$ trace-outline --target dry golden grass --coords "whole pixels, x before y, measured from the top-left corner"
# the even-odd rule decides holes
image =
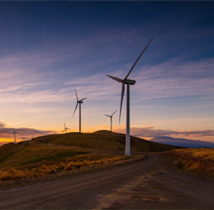
[[[175,150],[174,151],[181,154],[188,154],[192,156],[192,158],[199,158],[205,160],[210,160],[214,161],[214,149],[208,148],[199,148],[201,149],[196,148],[192,149],[193,148],[189,149],[191,148],[187,149],[183,149]]]
[[[110,163],[127,158],[126,156],[103,156],[94,154],[91,154],[87,155],[79,155],[79,158],[78,156],[73,158],[73,160],[67,163],[63,163],[63,162],[56,164],[51,164],[47,165],[43,164],[37,167],[29,168],[12,168],[8,170],[0,171],[0,180],[3,181],[13,180],[24,179],[47,176],[48,175],[65,171],[73,170],[88,166],[97,165],[101,165]]]
[[[178,160],[177,162],[176,160],[176,165],[181,169],[186,171],[191,172],[195,174],[201,175],[203,176],[214,177],[214,149],[208,148],[202,148],[198,149],[178,149],[167,152],[164,153],[167,154]]]

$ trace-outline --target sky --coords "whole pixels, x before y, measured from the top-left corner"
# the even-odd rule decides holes
[[[152,37],[154,38],[134,68],[128,79],[136,79],[136,84],[130,87],[131,119],[131,134],[147,139],[159,136],[166,136],[214,142],[214,18],[213,14],[214,2],[208,1],[93,1],[0,1],[0,142],[5,143],[13,140],[13,132],[16,131],[17,141],[28,140],[36,136],[60,133],[64,130],[64,123],[70,128],[69,132],[78,132],[78,109],[72,118],[76,102],[75,90],[76,88],[79,99],[87,97],[82,106],[82,132],[92,132],[98,130],[109,129],[110,121],[104,114],[111,115],[116,109],[113,119],[113,128],[115,132],[125,133],[126,104],[124,99],[121,120],[119,125],[119,114],[121,91],[121,85],[105,75],[107,74],[124,79],[135,61]]]

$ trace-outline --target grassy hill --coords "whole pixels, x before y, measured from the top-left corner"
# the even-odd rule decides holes
[[[85,166],[98,165],[120,160],[127,158],[124,154],[125,146],[125,135],[107,131],[99,131],[92,133],[73,133],[49,135],[35,138],[30,141],[25,141],[15,144],[12,143],[4,145],[0,147],[0,180],[20,179],[27,178],[37,177],[59,172],[71,170]],[[132,153],[147,152],[160,152],[174,149],[179,147],[151,142],[135,137],[131,137],[131,143]],[[121,155],[115,155],[114,152],[116,152]],[[110,152],[108,154],[104,151]]]
[[[125,134],[121,134],[108,131],[104,130],[100,131],[97,131],[93,133],[79,133],[57,134],[45,136],[44,136],[32,139],[33,142],[43,143],[55,145],[74,146],[80,147],[83,148],[88,148],[101,150],[124,151],[125,149]],[[131,136],[131,146],[132,152],[160,152],[174,149],[179,147],[152,142],[135,137]]]

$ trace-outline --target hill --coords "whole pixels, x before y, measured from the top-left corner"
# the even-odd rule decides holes
[[[0,180],[21,179],[45,176],[50,174],[72,170],[87,166],[91,166],[109,163],[121,160],[128,158],[124,156],[125,146],[125,135],[106,131],[98,131],[93,133],[79,133],[57,134],[44,136],[35,138],[30,141],[25,141],[14,144],[12,143],[4,145],[0,147]],[[151,142],[135,137],[131,137],[131,142],[132,154],[138,154],[142,152],[159,152],[172,150],[179,147]]]
[[[214,143],[204,141],[196,140],[192,140],[180,138],[175,138],[164,136],[165,137],[161,136],[160,137],[156,137],[150,140],[151,141],[164,144],[170,144],[170,145],[186,147],[193,148],[201,148],[205,147],[214,148]]]
[[[125,150],[125,134],[121,134],[108,131],[104,130],[100,130],[102,131],[97,131],[93,133],[78,133],[58,134],[50,135],[39,137],[32,139],[33,142],[50,144],[55,145],[74,146],[84,148],[88,148],[100,150],[105,150],[120,151],[124,152]],[[131,147],[132,153],[137,152],[160,152],[174,149],[179,147],[174,146],[170,145],[162,144],[149,141],[139,138],[131,136]]]

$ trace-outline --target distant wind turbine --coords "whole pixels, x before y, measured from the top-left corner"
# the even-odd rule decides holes
[[[16,133],[18,132],[14,131],[13,133],[14,137],[14,144],[16,144]]]
[[[82,101],[88,98],[84,98],[79,100],[78,99],[77,91],[75,90],[76,95],[77,103],[74,110],[72,118],[74,115],[76,110],[78,105],[79,105],[79,133],[81,133],[81,104],[84,102]]]
[[[64,122],[64,127],[65,127],[62,133],[66,132],[65,133],[67,134],[67,130],[71,128],[66,127],[66,124]]]
[[[126,155],[130,155],[131,154],[130,143],[130,87],[128,86],[133,85],[134,85],[136,81],[128,79],[128,77],[137,63],[140,58],[150,43],[154,37],[153,36],[146,46],[137,59],[133,65],[124,79],[122,79],[108,75],[107,76],[116,81],[122,83],[122,88],[121,97],[120,108],[119,121],[120,123],[121,116],[122,106],[125,89],[125,85],[127,85],[127,95],[126,112],[126,144],[125,153]]]
[[[112,120],[113,116],[117,110],[113,113],[111,114],[113,115],[109,115],[103,114],[106,116],[110,118],[110,131],[112,131]]]

